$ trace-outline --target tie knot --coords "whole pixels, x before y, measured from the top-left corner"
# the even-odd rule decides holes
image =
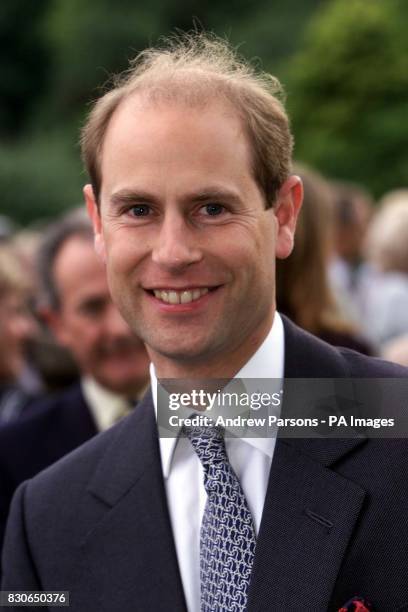
[[[215,426],[202,427],[198,426],[194,427],[183,426],[183,432],[190,441],[204,468],[216,463],[228,461],[225,447],[224,432],[223,428]]]

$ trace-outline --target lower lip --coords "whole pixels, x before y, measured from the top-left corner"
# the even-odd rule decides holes
[[[195,300],[188,303],[182,304],[170,304],[163,301],[157,298],[149,292],[146,292],[148,297],[154,306],[158,308],[161,312],[176,313],[190,313],[198,310],[206,306],[208,302],[214,295],[218,293],[221,287],[217,287],[217,288],[210,291],[199,298]]]

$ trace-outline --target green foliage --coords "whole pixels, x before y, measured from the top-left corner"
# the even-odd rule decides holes
[[[64,133],[46,134],[35,136],[28,142],[0,145],[0,182],[2,186],[2,202],[7,204],[2,209],[2,214],[7,213],[20,224],[25,225],[37,220],[46,218],[51,219],[64,210],[80,204],[82,200],[81,186],[84,182],[79,156],[79,151],[72,139],[71,146],[67,146],[68,135]]]
[[[7,137],[17,135],[24,127],[33,106],[46,87],[49,67],[47,45],[41,34],[41,20],[49,4],[48,0],[37,0],[29,2],[25,0],[2,0],[0,4],[0,54],[1,58],[0,69],[0,136]]]
[[[281,79],[285,78],[283,62],[297,50],[302,39],[303,32],[312,14],[324,4],[324,0],[276,0],[272,1],[268,0],[258,1],[259,2],[249,4],[249,11],[244,15],[241,10],[234,19],[229,10],[229,18],[224,20],[229,26],[224,30],[232,42],[239,45],[243,55],[249,58],[255,57],[259,58],[262,68],[269,71],[275,76]],[[222,33],[220,29],[220,22],[216,19],[218,33]]]
[[[147,3],[124,0],[116,4],[109,0],[58,0],[49,14],[46,23],[46,32],[52,46],[55,50],[51,91],[51,99],[58,114],[70,115],[86,103],[95,92],[96,87],[102,85],[113,72],[123,70],[131,57],[142,48],[149,44],[150,39],[158,36],[164,25],[161,18],[162,14],[158,0],[151,0]]]
[[[378,194],[396,186],[406,184],[408,174],[408,40],[402,24],[407,22],[408,12],[406,3],[398,0],[334,0],[313,19],[307,32],[303,48],[295,55],[288,67],[288,98],[297,145],[296,152],[298,158],[316,166],[331,176],[363,182]]]
[[[7,138],[0,146],[0,179],[2,186],[1,214],[8,214],[23,224],[56,214],[82,200],[80,189],[85,177],[81,172],[78,148],[75,144],[90,101],[99,95],[99,91],[111,75],[126,68],[130,59],[146,46],[156,43],[160,36],[171,34],[175,29],[190,30],[194,25],[227,36],[248,57],[259,56],[263,66],[278,75],[283,59],[297,48],[302,30],[310,15],[324,0],[247,0],[236,0],[233,5],[225,0],[150,0],[146,3],[132,0],[2,0],[0,7],[0,32],[4,39],[2,66],[0,70],[1,103],[0,114],[0,134]]]
[[[229,3],[210,0],[191,0],[187,3],[176,0],[151,0],[147,3],[123,0],[117,6],[110,0],[57,0],[46,18],[45,30],[50,46],[56,51],[53,55],[53,77],[51,87],[52,98],[56,119],[60,114],[69,115],[85,104],[105,82],[111,74],[123,70],[137,53],[150,44],[155,44],[160,36],[179,30],[189,30],[194,26],[227,35],[234,44],[242,45],[242,52],[249,57],[254,55],[273,60],[273,67],[297,47],[298,39],[297,33],[302,29],[308,16],[323,0],[276,0],[273,4],[266,0],[258,1],[255,5],[247,0],[236,0],[233,13]]]

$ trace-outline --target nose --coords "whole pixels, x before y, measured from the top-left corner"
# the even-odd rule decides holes
[[[152,254],[152,259],[154,263],[170,272],[175,272],[182,271],[189,266],[202,260],[202,252],[197,242],[197,238],[193,233],[193,229],[183,217],[181,213],[169,213],[163,220],[160,231],[157,236],[156,244],[154,246]]]

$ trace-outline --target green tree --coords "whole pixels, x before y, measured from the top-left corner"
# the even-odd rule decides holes
[[[316,166],[328,175],[363,182],[378,194],[397,185],[407,184],[408,170],[408,40],[404,26],[408,17],[408,6],[404,0],[334,0],[312,19],[301,50],[291,60],[288,67],[288,99],[297,144],[296,157]]]
[[[16,137],[25,126],[27,119],[39,97],[46,89],[49,66],[47,44],[42,35],[40,23],[49,5],[49,0],[37,0],[29,2],[25,0],[3,0],[0,4],[0,53],[1,57],[0,70],[0,135],[4,138]]]
[[[0,30],[6,34],[5,39],[2,86],[8,90],[7,114],[1,108],[0,117],[8,131],[6,140],[0,141],[0,181],[2,185],[2,212],[25,224],[43,217],[51,217],[82,200],[81,187],[85,178],[82,172],[78,144],[78,134],[90,101],[99,95],[100,90],[111,74],[123,70],[138,51],[156,42],[161,35],[171,34],[175,29],[190,30],[195,25],[228,37],[246,57],[260,56],[263,66],[279,76],[283,59],[297,48],[304,25],[324,0],[259,0],[236,0],[233,7],[225,0],[151,0],[147,3],[128,0],[3,0],[0,11]],[[19,131],[13,127],[12,113],[18,118]]]
[[[54,51],[52,79],[48,104],[54,111],[51,115],[51,119],[58,121],[61,115],[68,117],[84,111],[85,105],[96,92],[96,88],[104,84],[110,75],[127,67],[128,60],[149,43],[151,39],[155,40],[166,25],[162,9],[158,0],[151,0],[147,3],[124,0],[114,4],[111,0],[57,0],[51,9],[45,23],[45,33]]]
[[[50,97],[46,117],[48,121],[83,110],[84,106],[111,74],[123,70],[138,51],[151,44],[155,44],[160,35],[167,35],[176,30],[189,30],[195,25],[228,37],[234,44],[241,45],[242,53],[247,56],[259,56],[267,67],[275,71],[283,59],[297,48],[299,35],[312,12],[321,5],[322,0],[275,0],[273,4],[266,0],[259,0],[255,4],[249,0],[236,0],[233,13],[230,4],[225,1],[203,0],[168,0],[164,3],[160,0],[151,0],[147,3],[123,0],[117,5],[110,0],[59,0],[52,4],[46,22],[46,35],[50,46],[54,49]],[[54,109],[54,114],[49,112],[51,105]]]

